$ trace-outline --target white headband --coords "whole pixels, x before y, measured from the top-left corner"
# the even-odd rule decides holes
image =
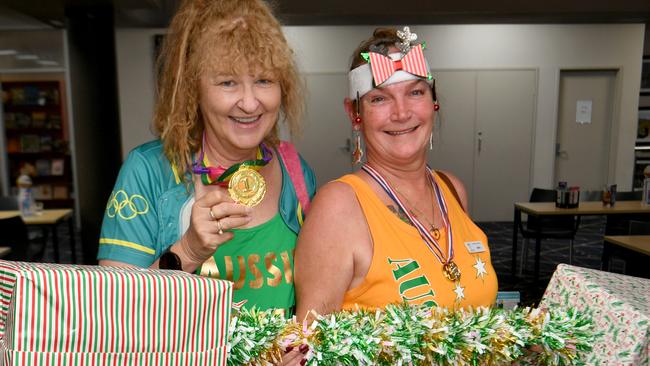
[[[355,68],[348,73],[349,89],[349,98],[353,100],[357,99],[357,93],[360,98],[374,88],[373,77],[370,65],[366,63]],[[410,80],[425,80],[429,85],[433,85],[433,80],[427,78],[414,75],[402,70],[399,70],[394,73],[385,81],[381,85],[381,87],[400,82]],[[404,55],[399,52],[389,54],[389,57],[393,60],[400,60]],[[425,57],[426,69],[430,70],[428,62]]]

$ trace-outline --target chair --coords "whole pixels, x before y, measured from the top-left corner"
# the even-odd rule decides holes
[[[611,264],[614,259],[619,259],[622,263],[622,273],[629,275],[648,278],[650,274],[647,264],[647,256],[617,245],[613,245],[605,240],[603,250],[603,255],[602,270],[611,271]],[[638,235],[650,235],[650,222],[645,221],[629,220],[628,232],[625,235],[633,236]]]
[[[621,214],[617,215],[608,215],[605,230],[606,235],[629,235],[630,223],[633,221],[640,221],[647,220],[644,215],[626,214]],[[622,191],[616,193],[616,201],[640,201],[642,198],[642,191]]]
[[[619,201],[638,201],[642,199],[642,191],[621,191],[616,193],[616,200]]]
[[[650,222],[644,221],[630,220],[629,225],[629,229],[628,231],[629,235],[650,235]]]
[[[29,250],[30,242],[27,227],[20,216],[15,216],[10,218],[0,219],[0,246],[5,246],[11,248],[11,251],[6,258],[7,259],[19,261],[30,261]]]
[[[540,228],[540,239],[570,239],[569,252],[569,264],[572,264],[574,239],[580,222],[580,216],[537,217],[529,215],[526,223],[526,227],[520,222],[519,230],[524,238],[520,270],[523,273],[527,255],[528,239],[537,239],[537,229]],[[530,202],[556,202],[556,191],[547,189],[538,188],[534,188],[530,197]]]
[[[0,196],[0,210],[18,210],[19,208],[18,202],[16,197],[6,196]]]

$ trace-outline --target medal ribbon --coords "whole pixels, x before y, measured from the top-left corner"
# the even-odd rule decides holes
[[[252,160],[247,160],[243,162],[235,164],[227,168],[220,166],[216,167],[210,166],[208,161],[207,156],[204,152],[205,140],[205,131],[203,137],[203,141],[201,151],[199,156],[193,164],[192,170],[194,174],[199,174],[204,185],[216,184],[222,186],[227,186],[228,183],[233,174],[242,168],[246,168],[256,170],[260,169],[267,164],[272,158],[272,154],[265,144],[261,143],[257,150],[256,159]]]
[[[444,252],[438,242],[417,218],[413,215],[409,211],[385,178],[373,168],[366,164],[361,168],[372,177],[384,190],[393,201],[397,203],[400,208],[407,216],[409,220],[418,231],[424,242],[440,263],[444,265],[452,261],[454,257],[453,244],[453,238],[451,224],[448,218],[448,211],[446,203],[437,183],[436,183],[431,170],[427,165],[426,169],[428,174],[428,179],[434,190],[437,202],[440,207],[445,228],[447,235],[448,244],[447,259],[445,260]]]

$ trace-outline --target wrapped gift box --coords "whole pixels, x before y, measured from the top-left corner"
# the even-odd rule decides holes
[[[231,283],[181,272],[127,268],[26,263],[0,261],[0,365],[63,364],[115,365],[120,364],[180,365],[195,364],[225,365],[227,339],[232,297]]]
[[[650,347],[650,280],[567,265],[560,264],[553,275],[539,307],[571,307],[584,311],[590,311],[599,330],[603,332],[603,336],[598,339],[590,354],[585,355],[584,360],[591,365],[649,365]]]

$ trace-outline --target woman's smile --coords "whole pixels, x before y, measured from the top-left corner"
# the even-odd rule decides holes
[[[251,125],[255,124],[254,123],[259,121],[262,116],[261,114],[249,117],[245,117],[229,116],[232,121],[240,125],[244,125],[241,127],[252,127]]]
[[[420,126],[416,126],[408,129],[399,130],[395,131],[385,131],[385,133],[390,135],[393,136],[397,136],[411,133],[416,131],[419,127]]]

